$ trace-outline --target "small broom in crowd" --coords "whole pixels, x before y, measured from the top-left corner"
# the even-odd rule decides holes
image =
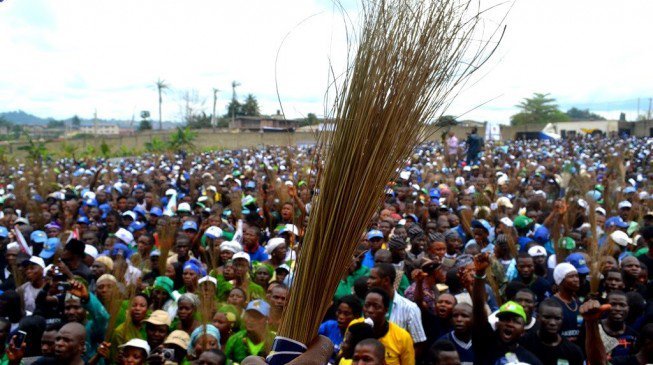
[[[174,245],[177,233],[178,227],[178,223],[170,218],[168,223],[163,225],[157,232],[159,244],[159,249],[161,253],[159,259],[159,274],[164,275],[166,271],[167,260],[169,255],[170,251]]]
[[[485,42],[475,43],[479,48],[471,49],[471,40],[480,21],[480,13],[471,10],[469,2],[449,1],[411,1],[392,0],[381,2],[365,2],[363,6],[363,26],[353,63],[344,76],[344,87],[337,91],[334,107],[334,129],[320,141],[325,163],[318,173],[318,191],[300,254],[290,297],[271,355],[268,359],[270,364],[284,364],[305,350],[305,344],[314,338],[324,314],[331,303],[331,297],[350,262],[359,238],[373,215],[384,192],[384,187],[411,154],[425,124],[433,120],[450,102],[456,88],[485,61],[493,49]]]

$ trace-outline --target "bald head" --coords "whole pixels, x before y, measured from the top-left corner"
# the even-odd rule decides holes
[[[385,263],[389,264],[392,263],[392,256],[390,251],[385,249],[379,249],[374,255],[374,262],[378,264],[379,263]]]
[[[58,360],[67,360],[71,362],[83,355],[86,349],[85,343],[86,335],[86,329],[82,324],[75,322],[70,322],[72,323],[65,324],[57,333],[55,344],[55,355]]]

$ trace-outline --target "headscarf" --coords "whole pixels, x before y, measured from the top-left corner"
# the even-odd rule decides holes
[[[206,272],[202,266],[200,262],[195,259],[189,259],[183,266],[183,270],[181,271],[186,271],[184,270],[189,269],[195,272],[199,277],[203,277],[206,276]]]
[[[177,299],[177,303],[179,303],[182,301],[187,301],[191,303],[197,309],[200,305],[200,301],[199,297],[195,294],[191,293],[184,293]]]
[[[219,347],[220,345],[220,332],[216,327],[211,324],[206,324],[198,327],[191,333],[189,345],[187,351],[188,355],[194,356],[195,352],[194,348],[197,341],[202,335],[208,335],[214,337],[217,341]]]

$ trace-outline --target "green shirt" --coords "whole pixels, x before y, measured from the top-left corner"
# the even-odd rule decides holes
[[[270,349],[275,336],[273,332],[268,331],[266,340],[258,344],[248,344],[249,340],[247,337],[247,330],[241,330],[230,337],[227,342],[224,350],[225,354],[229,360],[239,363],[243,361],[247,356],[254,355],[265,357]],[[252,350],[259,352],[255,354],[251,352]],[[255,349],[250,349],[252,347]]]
[[[355,281],[362,277],[369,275],[370,269],[362,265],[360,268],[352,273],[339,283],[334,296],[334,300],[338,300],[344,296],[353,294],[353,288]]]

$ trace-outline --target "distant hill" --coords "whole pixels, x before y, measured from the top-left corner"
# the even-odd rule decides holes
[[[47,125],[49,118],[42,118],[25,112],[19,109],[18,111],[0,112],[0,117],[5,119],[10,122],[17,125]],[[133,121],[133,126],[131,120],[102,119],[98,119],[98,123],[116,124],[120,127],[125,128],[137,128],[140,121],[138,118]],[[162,123],[164,129],[169,129],[176,128],[179,124],[171,122],[165,121]],[[82,125],[94,123],[92,119],[88,119],[80,118]],[[158,126],[158,121],[152,120],[153,125],[156,129]],[[72,118],[72,117],[64,119],[65,122],[69,122]]]

